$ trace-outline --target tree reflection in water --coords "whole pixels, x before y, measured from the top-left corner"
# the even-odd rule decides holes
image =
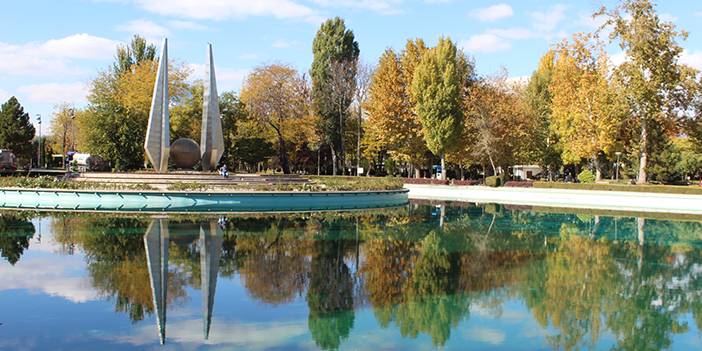
[[[29,242],[35,233],[34,225],[27,219],[28,215],[21,213],[4,213],[0,215],[0,255],[12,265],[17,263],[25,250],[29,248]]]
[[[692,315],[699,329],[702,325],[702,223],[698,222],[553,213],[514,209],[493,205],[446,206],[438,217],[434,206],[413,205],[405,209],[371,212],[233,216],[226,225],[215,218],[171,218],[162,221],[170,234],[165,305],[177,304],[187,298],[187,287],[203,290],[203,334],[207,338],[213,313],[217,278],[240,279],[251,297],[267,305],[284,305],[305,298],[308,309],[308,329],[313,342],[322,349],[338,349],[347,341],[356,325],[356,309],[370,307],[381,328],[395,328],[406,338],[428,335],[435,346],[445,346],[462,322],[471,318],[471,310],[479,308],[498,317],[507,300],[521,300],[547,335],[545,340],[554,348],[568,350],[599,348],[605,334],[613,337],[615,350],[654,350],[670,347],[675,334],[689,330],[686,315]],[[143,235],[152,219],[104,216],[67,216],[54,219],[54,236],[69,252],[83,251],[92,283],[104,296],[114,298],[117,312],[126,312],[135,323],[155,311]],[[0,230],[31,238],[34,229],[29,221],[4,216],[0,218]],[[6,234],[0,240],[2,256],[14,264],[28,246],[22,241],[5,241]]]

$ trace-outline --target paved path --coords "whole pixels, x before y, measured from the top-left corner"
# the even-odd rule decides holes
[[[454,186],[405,184],[405,188],[410,190],[409,195],[410,199],[420,199],[509,204],[569,208],[581,208],[626,211],[643,212],[676,213],[702,215],[702,195],[667,194],[634,192],[604,191],[557,189],[521,188],[511,188],[507,187],[495,188],[480,186]]]

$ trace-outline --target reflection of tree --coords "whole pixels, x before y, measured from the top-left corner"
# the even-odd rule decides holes
[[[397,323],[403,335],[414,337],[421,332],[426,333],[432,337],[432,341],[435,346],[443,346],[449,338],[451,328],[456,326],[464,318],[469,314],[470,301],[467,295],[457,291],[458,274],[460,270],[458,253],[449,253],[444,233],[440,233],[433,231],[419,243],[419,253],[414,264],[414,269],[406,291],[405,302],[397,306]]]
[[[274,224],[264,232],[253,235],[241,235],[237,238],[238,254],[242,257],[240,272],[249,293],[255,297],[267,303],[278,304],[289,302],[304,292],[307,280],[306,276],[309,269],[309,263],[305,256],[306,252],[306,242],[298,238],[290,237],[278,224]]]
[[[547,258],[547,269],[544,290],[545,294],[532,308],[545,328],[548,321],[558,330],[558,335],[548,337],[549,342],[556,348],[568,350],[586,348],[595,346],[602,331],[602,316],[611,308],[610,299],[622,282],[616,274],[615,263],[608,243],[590,239],[584,236],[579,236],[577,228],[564,223],[561,230],[561,241],[557,251]],[[589,334],[591,345],[584,337]]]
[[[35,229],[33,224],[21,216],[7,213],[0,214],[0,256],[4,257],[9,263],[13,265],[18,261],[25,250],[28,249],[30,239],[34,236]]]
[[[312,257],[309,285],[307,293],[307,301],[309,309],[308,326],[315,342],[321,349],[338,349],[342,340],[347,339],[353,326],[355,317],[353,309],[353,281],[349,268],[344,260],[346,248],[353,249],[352,244],[338,238],[330,239],[323,236],[315,239],[314,250]]]
[[[62,224],[70,226],[69,235],[63,236],[60,230],[55,230],[55,239],[65,246],[79,246],[85,254],[89,273],[93,286],[106,296],[111,296],[115,298],[115,311],[128,313],[131,320],[135,322],[143,319],[145,315],[153,313],[153,304],[149,277],[145,253],[143,237],[146,226],[144,222],[138,219],[118,217],[102,217],[94,218],[84,217]],[[183,298],[185,294],[184,286],[186,282],[182,275],[175,272],[170,272],[168,298],[169,302]]]

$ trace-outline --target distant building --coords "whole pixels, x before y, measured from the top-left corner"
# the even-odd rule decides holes
[[[537,176],[542,173],[542,167],[539,165],[516,165],[512,166],[514,178],[524,180],[533,179]]]

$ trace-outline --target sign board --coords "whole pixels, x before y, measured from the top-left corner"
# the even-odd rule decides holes
[[[357,170],[357,174],[360,175],[364,173],[364,168],[362,167],[358,167]]]

